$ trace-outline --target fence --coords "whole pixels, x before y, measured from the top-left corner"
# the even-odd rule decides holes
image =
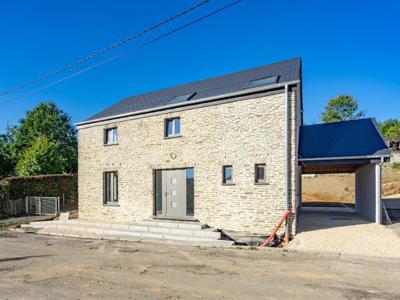
[[[3,217],[7,216],[12,217],[17,217],[22,215],[25,214],[25,199],[17,199],[15,200],[6,200],[0,201],[0,218]]]
[[[25,213],[28,215],[32,214],[41,215],[55,215],[59,213],[60,211],[60,198],[58,197],[35,197],[29,196],[31,197],[26,197],[25,202]]]
[[[14,217],[18,217],[24,215],[57,215],[60,211],[60,197],[26,197],[25,199],[7,200],[0,201],[0,216]]]
[[[42,175],[22,177],[14,177],[4,178],[0,180],[0,218],[21,216],[26,214],[26,196],[30,197],[32,195],[40,195],[41,198],[48,197],[51,199],[55,197],[59,197],[58,204],[58,211],[67,211],[76,210],[78,206],[78,187],[77,183],[78,179],[77,175],[71,174],[64,174],[58,175],[55,174],[51,175]],[[54,200],[43,200],[41,204],[43,208],[41,213],[45,213],[54,206],[55,208]],[[33,207],[29,213],[33,214]]]

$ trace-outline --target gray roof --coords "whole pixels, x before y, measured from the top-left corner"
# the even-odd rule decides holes
[[[177,96],[188,94],[195,93],[186,103],[192,101],[241,91],[245,89],[249,81],[272,76],[278,76],[277,84],[281,84],[301,79],[301,58],[294,58],[288,60],[275,63],[243,71],[185,84],[152,92],[134,96],[128,97],[118,102],[85,120],[85,122],[98,119],[109,118],[123,114],[128,114],[138,111],[160,107],[168,105],[170,100]]]
[[[386,145],[374,119],[370,118],[364,119],[313,125],[302,126],[300,130],[300,136],[299,159],[309,159],[324,158],[326,159],[352,157],[367,157],[390,156],[390,152]]]

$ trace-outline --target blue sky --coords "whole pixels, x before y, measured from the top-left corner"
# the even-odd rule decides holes
[[[25,111],[32,108],[40,101],[52,99],[72,117],[73,122],[81,121],[124,97],[183,83],[232,72],[299,56],[303,58],[303,85],[305,123],[319,123],[319,115],[328,99],[343,93],[350,93],[358,100],[361,108],[380,121],[389,118],[400,118],[400,34],[399,1],[284,1],[244,0],[240,4],[172,36],[103,66],[52,87],[31,95],[19,98],[8,104],[0,106],[0,132],[4,131],[7,124],[14,124],[24,115]],[[34,1],[2,1],[0,12],[0,91],[13,87],[74,61],[143,29],[200,1],[117,1],[86,0],[50,1],[38,0]],[[136,45],[231,1],[225,0],[215,0],[203,8],[104,57],[114,54]],[[0,97],[0,102],[12,100],[13,96]]]

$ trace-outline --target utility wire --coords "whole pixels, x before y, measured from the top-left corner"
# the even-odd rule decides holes
[[[13,102],[18,99],[45,89],[52,86],[70,79],[100,66],[109,62],[117,59],[128,54],[144,47],[164,38],[169,36],[190,26],[201,21],[206,19],[235,5],[243,0],[237,0],[224,6],[209,13],[190,22],[176,28],[168,32],[158,36],[135,47],[129,49],[116,55],[106,59],[100,62],[58,80],[50,83],[41,87],[30,91],[7,101],[1,102],[0,106]]]
[[[64,72],[77,66],[104,53],[112,50],[123,45],[132,40],[141,36],[166,24],[184,15],[193,11],[211,1],[212,0],[203,0],[195,5],[173,16],[166,19],[161,22],[149,27],[138,33],[128,36],[128,37],[113,44],[96,52],[78,60],[63,67],[49,73],[42,75],[37,78],[15,87],[4,91],[0,93],[0,97],[6,95],[24,88],[39,82],[45,80],[58,74]]]

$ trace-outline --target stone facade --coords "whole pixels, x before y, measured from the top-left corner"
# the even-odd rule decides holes
[[[286,210],[285,181],[285,93],[282,91],[272,95],[154,115],[140,117],[108,124],[85,126],[79,127],[79,214],[81,218],[119,223],[132,223],[152,217],[154,200],[153,189],[153,170],[194,167],[194,214],[195,218],[214,227],[222,229],[266,234],[272,230]],[[291,160],[289,168],[290,182],[289,190],[292,204],[295,208],[297,165],[297,137],[295,91],[290,91],[291,134],[290,145]],[[103,206],[103,171],[118,171],[119,182],[118,186],[119,206]],[[181,137],[164,139],[164,126],[165,118],[181,117]],[[104,146],[103,141],[104,128],[118,127],[118,145]],[[266,174],[267,184],[257,186],[254,182],[255,163],[266,163]],[[226,186],[222,184],[222,165],[232,165],[234,185]]]

